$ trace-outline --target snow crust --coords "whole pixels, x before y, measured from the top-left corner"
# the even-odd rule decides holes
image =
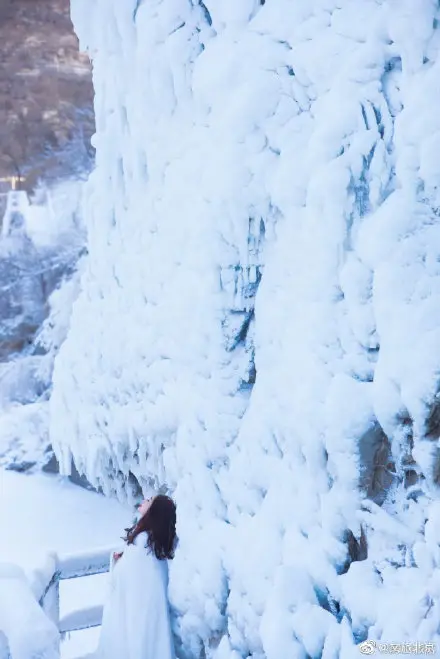
[[[97,165],[87,188],[89,258],[71,320],[70,332],[56,360],[51,404],[51,439],[66,471],[74,463],[107,493],[132,500],[138,482],[146,493],[161,486],[173,492],[178,504],[180,546],[171,572],[170,591],[183,656],[198,657],[201,647],[214,659],[347,658],[360,656],[356,644],[364,640],[439,642],[440,509],[438,504],[440,412],[440,209],[439,8],[434,0],[303,0],[203,0],[95,0],[72,0],[72,15],[79,38],[94,60]]]

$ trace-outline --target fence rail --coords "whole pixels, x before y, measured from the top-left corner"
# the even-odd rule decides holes
[[[24,590],[22,597],[28,598],[29,606],[36,606],[36,613],[42,609],[46,615],[52,622],[58,631],[58,658],[60,654],[61,639],[63,634],[67,633],[100,626],[102,622],[103,605],[87,606],[73,610],[62,616],[60,614],[60,581],[107,573],[110,568],[111,557],[114,547],[104,547],[91,552],[62,555],[51,554],[43,571],[35,573],[34,584],[24,583],[24,577],[13,572],[13,576],[21,577],[19,582]],[[10,657],[11,639],[0,632],[0,657]],[[18,591],[15,585],[10,591],[11,593]],[[35,599],[42,608],[38,609]],[[20,572],[19,568],[11,568]],[[15,623],[12,628],[16,627]]]
[[[92,576],[108,572],[110,567],[110,558],[114,548],[105,547],[92,552],[84,552],[56,557],[56,568],[47,584],[39,601],[40,605],[51,620],[55,623],[61,634],[93,627],[100,626],[102,621],[102,605],[81,608],[70,612],[60,618],[60,581],[69,580],[88,576]]]

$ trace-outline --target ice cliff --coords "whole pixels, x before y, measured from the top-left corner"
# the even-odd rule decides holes
[[[78,468],[107,493],[130,497],[138,488],[168,487],[178,502],[180,547],[172,570],[170,591],[183,656],[222,659],[345,659],[359,656],[357,642],[440,642],[440,502],[440,222],[440,6],[436,0],[94,0],[72,0],[72,16],[82,45],[94,60],[97,165],[87,188],[89,257],[67,339],[56,361],[51,406],[51,438],[67,470],[72,454]]]

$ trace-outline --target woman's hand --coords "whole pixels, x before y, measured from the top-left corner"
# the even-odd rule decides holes
[[[114,552],[113,555],[113,560],[115,564],[122,556],[123,554],[123,552]]]

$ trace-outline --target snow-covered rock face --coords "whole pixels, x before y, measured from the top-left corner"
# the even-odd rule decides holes
[[[50,434],[67,469],[72,453],[78,467],[107,492],[124,496],[137,481],[146,490],[167,484],[178,502],[180,545],[171,576],[171,598],[178,614],[177,629],[187,656],[199,657],[201,645],[215,659],[345,658],[359,655],[354,643],[367,638],[398,642],[436,639],[439,620],[439,510],[435,498],[439,479],[440,300],[439,31],[440,11],[435,0],[350,0],[95,0],[72,0],[72,15],[82,44],[93,55],[97,122],[97,166],[88,188],[90,258],[71,326],[55,367]]]

